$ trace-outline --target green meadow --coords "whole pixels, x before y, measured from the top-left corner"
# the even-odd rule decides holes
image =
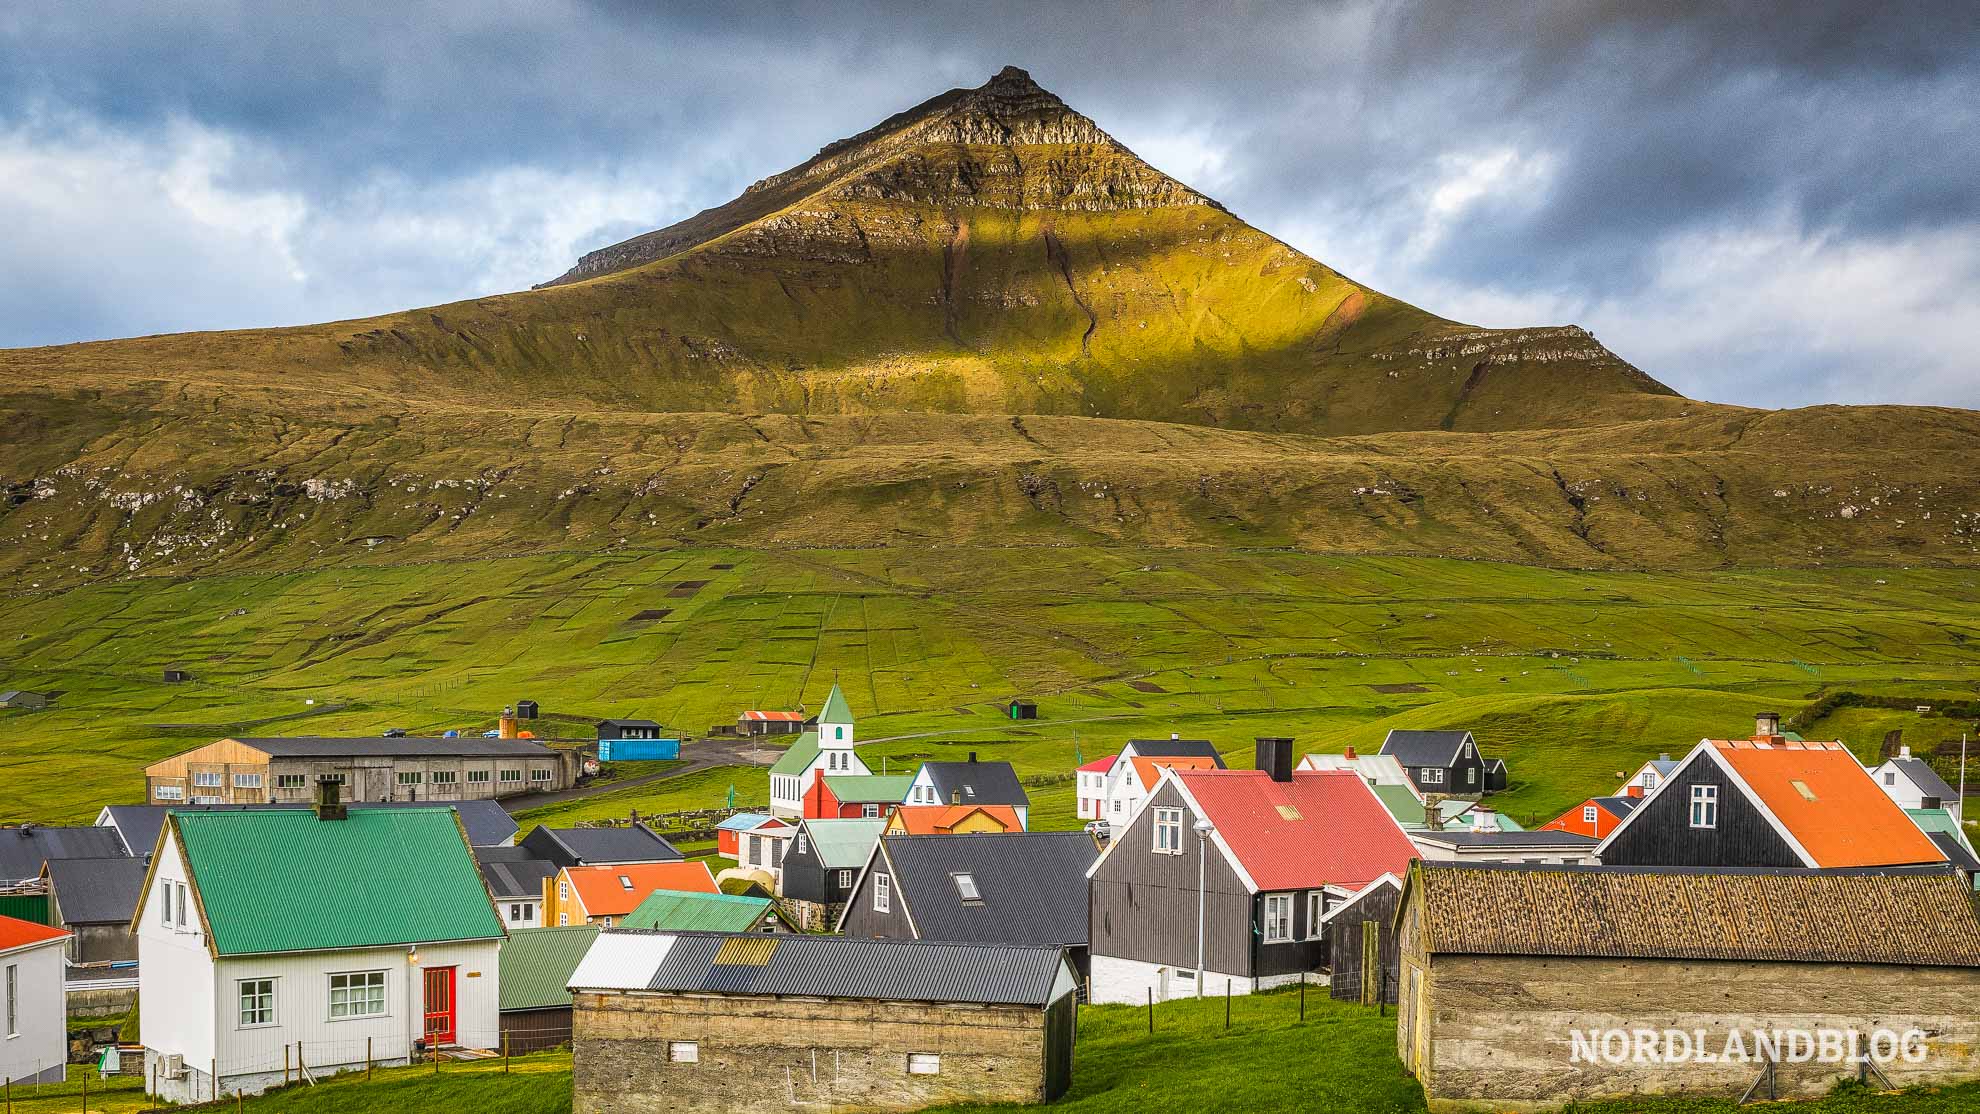
[[[0,711],[0,821],[87,822],[102,803],[140,800],[143,764],[221,736],[478,731],[519,698],[541,702],[540,735],[590,739],[596,718],[640,714],[697,735],[749,708],[817,707],[835,680],[846,688],[869,764],[906,767],[928,757],[1009,759],[1024,776],[1057,776],[1133,737],[1176,733],[1215,740],[1243,766],[1255,735],[1293,735],[1300,751],[1375,748],[1390,728],[1469,728],[1513,770],[1500,806],[1523,822],[1542,822],[1661,751],[1680,753],[1702,736],[1745,733],[1756,709],[1793,714],[1835,690],[1899,698],[1908,709],[1844,708],[1807,728],[1871,754],[1893,728],[1916,748],[1955,738],[1971,724],[1908,707],[1974,697],[1980,689],[1980,573],[1959,568],[1760,570],[1654,573],[1561,570],[1463,560],[1326,556],[1280,551],[1143,550],[1070,546],[993,549],[742,550],[673,548],[120,582],[14,595],[0,620],[0,686],[59,692],[49,711]],[[741,766],[618,791],[546,813],[561,819],[671,810],[766,799],[764,772]],[[1038,788],[1040,826],[1073,823],[1070,782]],[[1038,721],[1010,722],[1000,705],[1014,696],[1038,701]],[[190,669],[192,682],[164,684],[166,665]]]

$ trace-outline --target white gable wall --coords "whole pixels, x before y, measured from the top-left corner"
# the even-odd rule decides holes
[[[191,892],[184,861],[172,829],[167,825],[154,865],[153,878],[140,900],[136,915],[139,968],[140,1029],[150,1061],[152,1053],[180,1055],[187,1066],[206,1073],[215,1056],[214,965],[195,906],[185,909],[185,926],[162,924],[163,891],[184,886],[187,894]],[[172,900],[175,915],[180,903],[176,896]]]
[[[64,1081],[67,1055],[64,940],[59,938],[0,955],[0,994],[6,994],[5,981],[8,970],[12,969],[15,1013],[14,1033],[5,1032],[5,1017],[0,1015],[0,1076],[20,1084]]]

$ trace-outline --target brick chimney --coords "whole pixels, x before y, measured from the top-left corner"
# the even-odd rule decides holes
[[[1780,735],[1780,715],[1776,712],[1762,712],[1756,714],[1754,738],[1759,739],[1769,739]]]
[[[323,777],[318,780],[314,811],[319,821],[341,821],[348,819],[348,807],[341,801],[339,782],[327,777]]]
[[[1344,748],[1343,755],[1344,759],[1351,762],[1357,760],[1357,753],[1354,746],[1350,745]]]
[[[517,737],[518,727],[518,720],[512,707],[504,707],[498,722],[499,738],[512,739]]]
[[[1268,772],[1272,780],[1279,782],[1288,782],[1292,780],[1293,761],[1292,757],[1293,739],[1289,737],[1258,737],[1256,741],[1255,768]]]

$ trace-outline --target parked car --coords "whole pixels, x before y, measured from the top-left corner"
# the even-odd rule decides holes
[[[1111,823],[1104,819],[1090,821],[1086,824],[1084,829],[1087,834],[1101,841],[1111,840]]]
[[[407,729],[401,728],[388,728],[383,731],[382,736],[386,738],[403,738],[407,736]]]

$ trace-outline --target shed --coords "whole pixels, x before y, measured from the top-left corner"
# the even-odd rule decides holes
[[[564,1046],[571,1042],[571,994],[566,984],[600,930],[593,925],[512,930],[502,952],[499,993],[501,1033],[510,1054],[519,1054]]]
[[[604,719],[596,724],[597,736],[600,740],[643,739],[659,739],[663,727],[655,721],[644,719]]]
[[[1008,717],[1012,720],[1034,720],[1038,718],[1038,707],[1035,701],[1014,699],[1007,706]]]
[[[166,667],[162,672],[162,682],[167,683],[182,683],[191,681],[193,677],[189,671],[181,667]]]
[[[1396,941],[1394,923],[1402,882],[1395,874],[1385,874],[1329,910],[1322,919],[1328,942],[1331,998],[1371,1005],[1379,1002],[1394,1005],[1397,1001]]]
[[[532,700],[519,700],[514,704],[515,714],[518,719],[524,719],[533,720],[539,718],[540,712],[539,702]]]
[[[0,708],[8,708],[30,710],[45,709],[51,700],[46,694],[23,690],[0,691]]]
[[[1399,918],[1398,1054],[1423,1085],[1432,1110],[1461,1105],[1521,1109],[1615,1096],[1682,1091],[1737,1098],[1774,1059],[1780,1097],[1814,1097],[1854,1070],[1842,1053],[1798,1062],[1778,1045],[1781,1032],[1856,1034],[1889,1081],[1898,1087],[1980,1078],[1980,1019],[1970,1005],[1980,994],[1980,922],[1961,876],[1948,868],[1645,868],[1417,863],[1405,881]],[[1896,1036],[1912,1029],[1922,1056],[1913,1062],[1898,1055]],[[1652,1039],[1639,1050],[1637,1031]]]
[[[757,1114],[803,1107],[901,1112],[957,1102],[1038,1103],[1063,1095],[1072,1075],[1076,977],[1061,948],[931,943],[824,936],[619,932],[602,932],[571,978],[574,1012],[574,1110],[640,1109]]]
[[[66,945],[69,961],[79,965],[137,962],[137,942],[129,927],[143,886],[146,860],[125,856],[101,858],[51,859],[45,866],[43,876],[48,886],[50,921],[74,934]]]

